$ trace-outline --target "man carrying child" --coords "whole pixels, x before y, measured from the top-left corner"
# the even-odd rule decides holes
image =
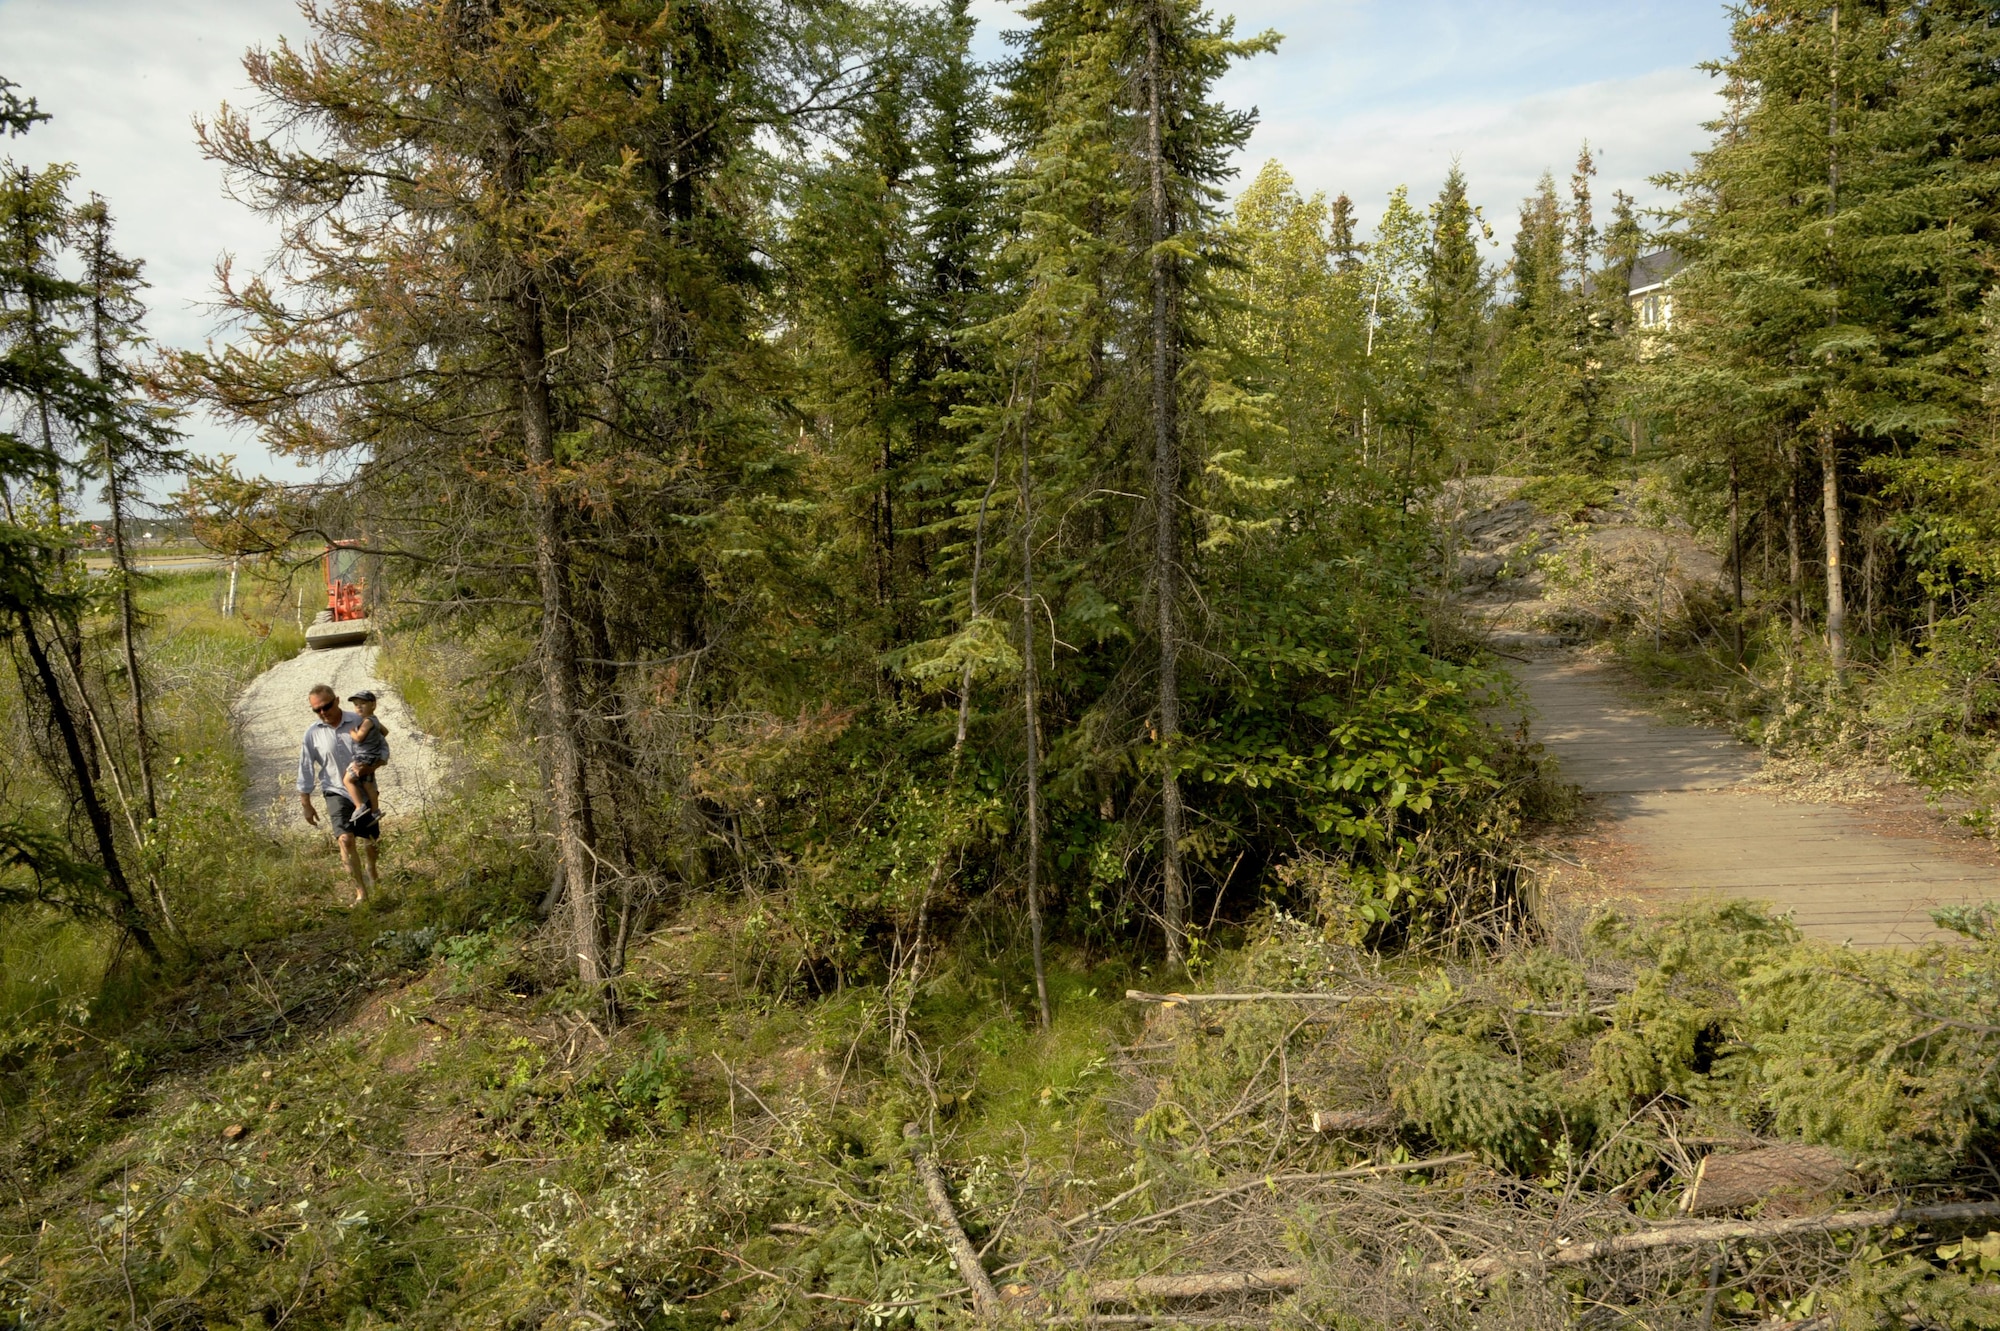
[[[311,799],[315,789],[321,794],[344,864],[355,883],[354,905],[363,903],[371,887],[380,887],[377,863],[380,832],[380,809],[373,773],[388,759],[387,731],[374,716],[377,698],[372,691],[360,691],[353,699],[361,711],[342,710],[337,693],[328,685],[317,684],[309,691],[308,702],[317,719],[303,734],[297,784],[302,812],[308,823],[317,826],[320,819]]]

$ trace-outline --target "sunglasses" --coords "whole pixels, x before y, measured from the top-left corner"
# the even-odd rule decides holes
[[[312,711],[318,714],[323,714],[329,710],[336,711],[341,710],[338,701],[330,701],[326,703],[317,705],[309,705]]]

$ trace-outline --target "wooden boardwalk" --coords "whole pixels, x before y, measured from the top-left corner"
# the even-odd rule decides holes
[[[1714,895],[1752,899],[1789,913],[1807,936],[1859,946],[1906,946],[1952,936],[1934,927],[1928,913],[1937,906],[2000,899],[2000,858],[1975,837],[1955,836],[1921,816],[1893,824],[1870,809],[1788,801],[1748,785],[1760,768],[1757,754],[1717,730],[1664,724],[1632,704],[1605,666],[1567,655],[1510,664],[1526,695],[1530,733],[1557,758],[1563,775],[1583,787],[1601,815],[1595,831],[1580,844],[1598,895],[1660,904]]]

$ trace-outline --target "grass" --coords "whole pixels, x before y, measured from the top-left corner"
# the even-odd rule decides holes
[[[239,815],[243,776],[231,732],[229,704],[252,677],[301,649],[304,641],[292,624],[270,622],[276,603],[247,579],[238,586],[242,615],[226,619],[219,613],[226,576],[212,571],[150,575],[142,581],[139,602],[144,629],[152,723],[163,759],[157,766],[162,815],[147,863],[161,879],[183,927],[233,939],[260,917],[266,904],[262,883],[296,870],[293,856],[256,834]],[[33,916],[13,918],[0,938],[0,1021],[24,1027],[105,999],[103,980],[115,950],[103,929]],[[89,626],[95,648],[116,660],[116,623],[106,617]],[[119,697],[115,724],[124,725],[123,699]]]
[[[1171,1011],[1124,1002],[1125,987],[1166,988],[1135,957],[1051,946],[1052,1030],[1041,1031],[1009,903],[996,895],[945,922],[916,986],[888,976],[878,938],[847,985],[821,990],[787,966],[782,896],[692,896],[633,944],[613,1025],[598,998],[568,983],[558,942],[533,914],[545,882],[529,807],[502,767],[478,772],[395,846],[388,892],[361,912],[335,908],[338,865],[326,840],[277,840],[246,820],[226,707],[244,680],[296,647],[252,600],[243,619],[222,619],[213,573],[156,579],[146,593],[171,758],[159,866],[195,943],[150,972],[84,927],[15,915],[0,942],[0,1326],[783,1328],[941,1326],[959,1321],[958,1281],[908,1157],[904,1123],[928,1127],[967,1230],[1005,1280],[1033,1278],[1056,1305],[1101,1276],[1304,1261],[1315,1285],[1274,1312],[1276,1327],[1567,1325],[1585,1300],[1644,1305],[1645,1325],[1687,1324],[1703,1291],[1674,1272],[1614,1272],[1481,1294],[1422,1274],[1448,1237],[1572,1233],[1671,1214],[1689,1137],[1836,1140],[1888,1180],[1944,1196],[2000,1134],[1988,1082],[1995,944],[1900,959],[1830,955],[1740,908],[1650,931],[1618,923],[1451,953],[1375,954],[1271,910],[1206,978],[1227,989],[1316,987],[1381,995],[1327,1016],[1258,1004]],[[1907,1234],[1846,1273],[1839,1251],[1768,1254],[1730,1281],[1718,1326],[1784,1313],[1820,1283],[1863,1309],[1901,1316],[1876,1287],[1889,1271],[1957,1326],[2000,1310],[2000,1284]],[[1308,1200],[1263,1181],[1271,1175],[1465,1151],[1481,1161]],[[464,718],[480,681],[474,657],[430,673],[413,650],[395,668],[432,689],[427,706]],[[1390,1108],[1391,1127],[1358,1139],[1303,1131],[1313,1108]],[[1078,1218],[1143,1182],[1103,1232]],[[1921,1012],[1883,998],[1921,994]]]
[[[103,931],[55,914],[23,911],[9,915],[6,929],[0,932],[0,1027],[16,1030],[44,1023],[90,999],[97,991],[114,947]]]
[[[152,1325],[801,1327],[951,1324],[958,1283],[908,1163],[903,1122],[931,1127],[967,1232],[1062,1299],[1061,1272],[1088,1259],[1092,1276],[1304,1260],[1317,1274],[1286,1325],[1540,1326],[1571,1295],[1531,1283],[1485,1301],[1368,1263],[1430,1260],[1435,1236],[1596,1224],[1630,1212],[1670,1219],[1677,1189],[1674,1134],[1832,1137],[1885,1170],[1966,1178],[1955,1154],[1993,1129],[1978,1087],[1981,1036],[1896,1044],[1936,1023],[1871,996],[1875,986],[1907,987],[1968,1017],[1986,955],[1835,959],[1739,908],[1650,932],[1625,927],[1503,947],[1488,957],[1373,957],[1280,919],[1219,963],[1222,987],[1360,987],[1390,999],[1311,1024],[1291,1011],[1247,1004],[1184,1014],[1122,1002],[1128,963],[1054,949],[1055,1028],[1039,1032],[1014,962],[963,942],[936,954],[900,1047],[886,1036],[893,987],[867,984],[814,996],[774,983],[752,921],[769,903],[704,898],[634,949],[620,1026],[556,974],[524,910],[533,882],[488,879],[480,913],[446,925],[423,892],[257,945],[159,985],[120,1030],[92,1022],[90,1040],[39,1053],[28,1101],[12,1100],[0,1162],[16,1201],[0,1206],[0,1263],[20,1323],[60,1328],[152,1321]],[[1145,1179],[1152,1190],[1116,1214],[1129,1220],[1269,1174],[1468,1151],[1486,1161],[1448,1176],[1381,1179],[1324,1212],[1260,1183],[1230,1207],[1107,1235],[1086,1259],[1062,1225]],[[1773,1314],[1843,1277],[1839,1254],[1784,1253],[1729,1281],[1723,1326]],[[1915,1098],[1886,1114],[1868,1074],[1836,1084],[1811,1076],[1795,1050],[1895,1044],[1885,1075]],[[1915,1239],[1878,1258],[1977,1313],[1995,1293]],[[1393,1103],[1400,1123],[1386,1141],[1306,1135],[1310,1108]],[[1626,1289],[1656,1326],[1693,1314],[1699,1282]],[[1653,1097],[1669,1086],[1668,1118],[1606,1116],[1598,1104]],[[1576,1010],[1575,1017],[1508,1017],[1524,1005]],[[1617,1005],[1608,1018],[1582,1016],[1589,996]]]

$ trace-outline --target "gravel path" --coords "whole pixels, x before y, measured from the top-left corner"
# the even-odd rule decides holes
[[[1573,846],[1580,859],[1569,886],[1607,899],[1657,903],[1721,896],[1760,900],[1790,914],[1807,936],[1860,946],[1904,946],[1953,936],[1933,926],[1928,913],[1937,906],[2000,898],[2000,859],[1975,836],[1954,836],[1923,810],[1792,802],[1752,785],[1760,768],[1758,755],[1717,730],[1664,724],[1633,705],[1606,666],[1572,655],[1558,654],[1509,663],[1528,698],[1530,733],[1557,758],[1564,777],[1580,784],[1600,814],[1596,827]]]
[[[235,706],[234,717],[249,776],[247,800],[251,812],[269,820],[275,827],[307,830],[297,808],[296,779],[299,748],[306,728],[313,722],[305,700],[314,684],[326,683],[343,698],[366,687],[379,694],[378,713],[389,730],[391,761],[378,772],[385,821],[392,829],[399,820],[420,813],[440,792],[446,768],[437,741],[421,732],[409,707],[376,673],[378,647],[365,645],[304,652],[275,666],[251,682]]]

